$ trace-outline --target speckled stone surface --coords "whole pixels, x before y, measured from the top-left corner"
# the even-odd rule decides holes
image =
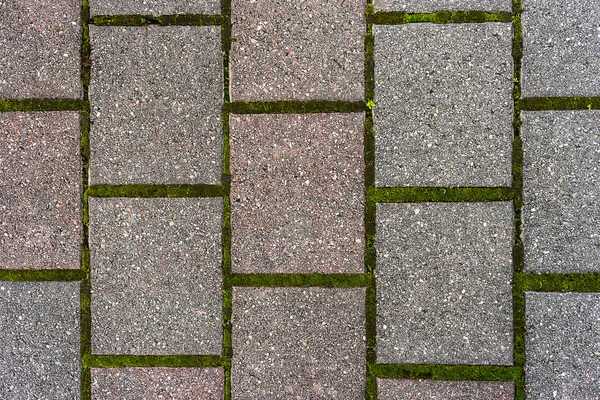
[[[428,13],[439,11],[467,11],[508,12],[512,11],[512,0],[373,0],[375,11],[400,11],[405,12]]]
[[[222,349],[222,277],[221,262],[222,258],[221,231],[223,207],[221,198],[190,199],[174,198],[169,199],[90,198],[90,230],[92,338],[92,353],[97,354],[148,354],[152,355],[187,354],[220,354]]]
[[[150,399],[181,400],[223,400],[224,373],[222,368],[167,368],[157,367],[155,368],[91,368],[92,384],[92,400],[127,400]]]
[[[366,345],[365,340],[365,289],[285,288],[259,288],[233,287],[232,345],[233,350],[231,384],[232,388],[232,399],[364,399]]]
[[[348,0],[341,2],[318,0],[283,0],[275,2],[268,0],[231,0],[232,36],[236,40],[232,44],[230,57],[231,87],[232,100],[261,101],[288,100],[364,100],[364,64],[365,0]]]
[[[234,272],[255,273],[362,273],[364,269],[364,173],[363,148],[364,114],[293,114],[289,115],[230,115],[231,174],[232,268]]]
[[[534,399],[597,399],[600,385],[600,293],[550,293],[526,292],[525,300],[526,306],[526,366],[525,371],[526,397]]]
[[[75,400],[80,398],[80,377],[81,373],[80,352],[79,282],[16,282],[2,281],[0,285],[0,369],[0,397],[4,400],[47,399],[64,399]]]
[[[501,23],[439,25],[426,23],[394,26],[375,26],[375,93],[374,124],[376,148],[375,161],[377,186],[511,186],[511,168],[513,105],[512,91],[513,83],[512,38],[511,24]]]
[[[82,230],[81,195],[82,185],[82,169],[79,143],[80,137],[79,112],[46,112],[16,113],[0,113],[0,269],[75,269],[80,267]]]
[[[47,98],[69,98],[73,99],[82,97],[81,67],[81,0],[14,1],[8,0],[0,2],[0,99]]]
[[[523,0],[522,24],[523,28],[523,49],[521,86],[523,97],[548,96],[600,96],[600,75],[597,70],[600,63],[600,3],[596,0]]]
[[[525,249],[525,272],[544,273],[600,272],[600,111],[573,111],[521,112],[524,160],[523,171],[523,230]]]
[[[89,0],[91,16],[102,15],[127,15],[131,14],[154,15],[195,14],[220,14],[221,10],[221,5],[220,0],[130,0],[126,1],[114,0]]]
[[[389,379],[377,379],[378,391],[377,400],[413,400],[420,399],[443,400],[514,400],[514,382],[466,381],[447,381],[425,380]]]
[[[112,27],[90,26],[92,68],[90,86],[91,122],[90,144],[91,148],[90,184],[203,184],[219,184],[221,179],[222,140],[221,121],[221,107],[223,103],[223,73],[220,34],[220,28],[213,26],[186,26]]]
[[[513,361],[512,274],[513,210],[511,202],[489,203],[416,203],[378,204],[376,241],[377,263],[375,272],[377,281],[377,363],[501,365],[511,365]]]

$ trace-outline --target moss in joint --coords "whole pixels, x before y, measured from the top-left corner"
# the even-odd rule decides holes
[[[366,108],[365,102],[361,101],[354,102],[350,101],[327,101],[315,100],[313,101],[288,101],[266,102],[233,102],[225,104],[224,109],[234,114],[281,114],[304,113],[343,113],[364,112]]]
[[[433,13],[417,13],[395,12],[377,12],[372,17],[368,16],[375,24],[386,25],[391,25],[413,23],[432,23],[439,24],[462,23],[508,22],[513,21],[513,15],[507,12],[491,13],[480,11],[440,11]]]
[[[445,380],[504,381],[512,381],[520,378],[520,368],[511,366],[489,366],[485,365],[479,366],[457,365],[414,365],[408,364],[404,365],[394,364],[378,364],[370,367],[374,375],[381,378],[423,379]]]
[[[480,202],[503,201],[513,200],[517,194],[513,188],[509,187],[481,188],[475,187],[449,187],[445,188],[429,187],[395,187],[391,188],[370,188],[367,192],[367,201],[375,203],[386,203],[391,202],[395,203],[412,202]]]
[[[0,112],[19,112],[42,111],[74,111],[81,110],[87,107],[87,102],[82,100],[72,99],[28,99],[20,100],[2,99],[0,102]]]
[[[176,356],[122,355],[97,355],[91,357],[91,367],[98,368],[138,367],[222,367],[226,361],[220,356],[174,355]]]
[[[600,97],[536,97],[532,98],[524,98],[519,100],[518,105],[519,110],[533,111],[556,110],[585,110],[600,109]]]
[[[135,184],[133,185],[101,185],[89,187],[86,192],[86,196],[91,197],[137,197],[142,198],[165,197],[169,198],[184,197],[223,197],[223,187],[220,185],[153,185]]]
[[[208,15],[196,14],[194,15],[163,15],[159,16],[141,15],[121,15],[117,16],[103,15],[93,17],[88,23],[100,26],[134,26],[157,25],[168,26],[172,25],[187,26],[201,26],[220,25],[222,22],[222,17],[219,15]]]
[[[369,274],[232,274],[230,277],[232,286],[261,287],[313,287],[336,288],[346,288],[365,287],[372,284],[374,277]]]

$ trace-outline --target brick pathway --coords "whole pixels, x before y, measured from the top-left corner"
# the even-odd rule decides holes
[[[371,399],[600,399],[600,2],[589,0],[305,0],[177,0],[0,0],[0,399]]]

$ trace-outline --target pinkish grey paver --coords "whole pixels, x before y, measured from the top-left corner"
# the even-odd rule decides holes
[[[82,189],[82,166],[79,143],[80,135],[79,112],[34,112],[28,113],[0,113],[0,269],[74,269],[80,267],[82,232],[81,195]]]
[[[91,368],[91,400],[127,400],[150,399],[179,400],[223,400],[224,372],[222,368],[174,368],[157,367],[153,368]]]
[[[233,350],[231,381],[232,400],[246,399],[364,399],[366,345],[365,340],[365,289],[285,288],[259,288],[233,287],[232,342]]]
[[[222,347],[222,319],[221,264],[222,258],[221,231],[223,207],[221,198],[192,199],[188,198],[164,198],[142,199],[120,198],[91,198],[89,202],[90,230],[92,338],[92,353],[97,354],[175,355],[182,354],[220,354]]]
[[[49,98],[62,98],[79,99],[82,95],[81,66],[81,0],[16,1],[10,0],[0,2],[0,99]]]
[[[424,380],[390,379],[377,379],[378,393],[377,400],[412,400],[421,399],[444,400],[513,400],[515,397],[514,382],[469,381],[446,381]]]
[[[90,16],[105,15],[128,15],[132,14],[139,15],[162,15],[185,14],[220,14],[221,8],[221,4],[220,0],[132,0],[125,1],[115,0],[89,0],[90,12]]]
[[[90,32],[92,65],[90,87],[91,123],[90,142],[90,184],[219,184],[221,180],[222,139],[221,122],[221,107],[223,103],[223,76],[220,28],[215,26],[186,26],[110,27],[90,26]]]
[[[364,179],[363,146],[364,114],[292,114],[288,115],[230,115],[231,181],[232,268],[234,272],[254,273],[361,273],[364,269]]]
[[[231,85],[231,98],[235,101],[316,100],[350,100],[359,101],[364,99],[364,66],[365,0],[349,0],[342,2],[325,2],[321,0],[286,0],[275,2],[268,0],[231,0],[232,37],[236,40],[232,43],[230,59]]]

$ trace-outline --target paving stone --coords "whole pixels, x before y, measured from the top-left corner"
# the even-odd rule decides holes
[[[510,382],[470,381],[446,381],[424,380],[390,379],[378,379],[378,399],[411,400],[415,399],[460,400],[514,400],[514,384]]]
[[[418,0],[373,0],[375,11],[400,11],[405,12],[428,13],[439,11],[476,11],[499,12],[512,12],[512,0]]]
[[[155,368],[91,368],[92,382],[92,400],[136,400],[140,399],[215,400],[223,400],[224,373],[222,368],[169,368],[157,367]]]
[[[523,97],[548,96],[600,96],[600,75],[597,70],[600,60],[600,2],[593,0],[523,0],[522,24],[523,28],[522,93]]]
[[[172,199],[91,198],[89,202],[90,212],[90,229],[92,337],[93,354],[221,354],[222,320],[221,264],[222,258],[221,233],[223,206],[220,198],[188,199]]]
[[[45,98],[65,98],[78,99],[82,97],[81,67],[81,0],[18,1],[10,0],[0,2],[0,99]]]
[[[375,94],[374,123],[376,147],[376,186],[511,186],[511,153],[513,110],[512,88],[513,84],[512,39],[511,24],[499,23],[438,25],[426,23],[395,26],[375,26]]]
[[[151,15],[197,14],[220,14],[221,10],[221,5],[220,0],[129,0],[125,2],[118,0],[89,0],[91,16],[102,15],[128,15],[132,14]]]
[[[525,249],[525,271],[539,273],[571,273],[600,272],[600,177],[600,111],[585,111],[522,112],[522,135],[524,156],[523,175],[523,229]]]
[[[233,347],[231,391],[233,399],[281,399],[285,398],[320,399],[328,398],[364,399],[366,345],[365,340],[365,289],[285,288],[265,288],[233,287],[232,343]]]
[[[377,357],[379,363],[501,365],[511,365],[513,360],[512,293],[513,210],[511,202],[489,203],[402,203],[377,205],[376,264],[377,292]]]
[[[335,2],[319,0],[283,0],[276,2],[269,0],[231,0],[232,36],[236,40],[232,44],[230,59],[231,70],[231,100],[259,101],[292,100],[364,100],[364,37],[366,24],[365,19],[366,0],[347,0],[343,2]]]
[[[547,293],[525,292],[526,310],[526,364],[525,373],[527,398],[542,399],[597,399],[600,385],[600,293]]]
[[[362,273],[364,269],[364,172],[363,149],[364,114],[293,114],[289,115],[231,115],[230,122],[231,174],[232,269],[235,273]]]
[[[90,26],[92,68],[90,88],[91,115],[92,123],[90,141],[91,151],[90,184],[219,184],[221,179],[222,138],[221,125],[221,109],[223,102],[223,73],[220,34],[220,28],[213,26],[192,26],[104,27]]]
[[[80,351],[80,327],[79,282],[15,282],[5,281],[0,283],[0,370],[0,393],[3,400],[43,399],[65,399],[74,400],[80,398],[80,376],[81,372]]]
[[[0,113],[0,269],[75,269],[80,267],[82,231],[81,199],[82,185],[82,166],[79,147],[80,133],[78,112],[41,112],[23,113]]]

